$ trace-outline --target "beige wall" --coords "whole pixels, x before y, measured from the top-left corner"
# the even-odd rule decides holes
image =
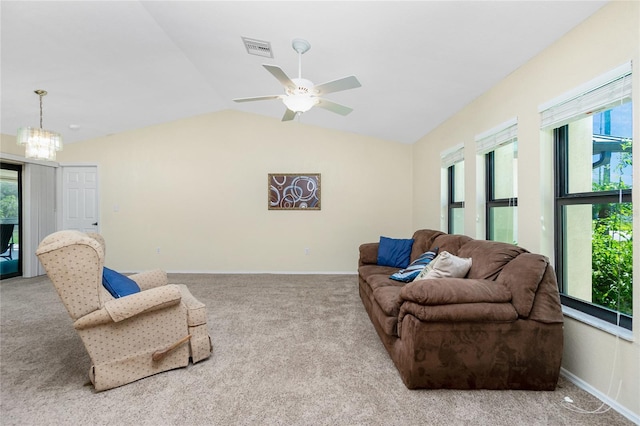
[[[553,259],[553,226],[550,136],[540,130],[538,106],[629,61],[634,62],[633,88],[634,110],[640,105],[640,73],[636,70],[640,61],[640,2],[616,2],[608,5],[459,112],[413,145],[414,181],[413,229],[440,222],[440,194],[432,189],[440,187],[440,171],[436,164],[438,153],[459,143],[465,143],[465,171],[466,179],[465,233],[476,238],[476,219],[482,206],[476,203],[476,160],[474,136],[494,127],[514,117],[518,118],[519,172],[518,206],[519,244],[533,251],[543,253]],[[563,368],[602,394],[618,402],[622,408],[640,418],[640,314],[640,273],[634,276],[634,309],[633,342],[622,340],[576,320],[567,318]],[[640,200],[640,173],[634,173],[633,200]],[[640,114],[634,113],[634,140],[640,140]],[[634,235],[640,235],[640,219],[637,206],[634,213]],[[634,151],[634,164],[640,164],[640,149]],[[640,253],[640,242],[635,238],[634,253]],[[640,256],[635,256],[634,270],[638,271]]]
[[[100,167],[101,231],[108,240],[107,263],[118,270],[135,270],[161,267],[175,271],[228,271],[355,272],[358,245],[365,241],[376,241],[380,235],[405,237],[418,228],[440,228],[441,183],[440,152],[459,143],[465,143],[466,233],[475,237],[478,209],[474,136],[510,119],[518,117],[519,167],[518,244],[553,258],[551,140],[548,132],[540,132],[537,106],[630,60],[640,64],[640,2],[613,2],[412,146],[261,117],[228,110],[66,146],[59,156],[61,163],[95,163]],[[623,340],[572,319],[566,318],[563,368],[596,392],[617,402],[617,408],[640,418],[640,323],[636,317],[632,342]],[[269,172],[322,172],[322,210],[318,212],[286,212],[266,210],[266,177]],[[639,273],[634,278],[634,311],[640,312]],[[640,72],[634,72],[634,99],[640,100]],[[640,173],[634,174],[634,200],[640,200]],[[640,114],[634,114],[634,140],[640,140]],[[14,139],[3,137],[1,152],[19,153],[12,147],[5,149]],[[640,236],[640,219],[636,208],[634,215],[634,233]],[[640,164],[640,150],[634,150],[634,164]],[[634,270],[640,268],[639,256],[635,256]],[[633,252],[640,253],[638,238]]]
[[[0,134],[0,152],[4,154],[9,154],[17,156],[21,156],[24,157],[25,151],[24,147],[17,145],[15,136],[6,135],[4,134]]]
[[[100,230],[107,240],[107,264],[120,270],[135,270],[161,267],[170,271],[295,272],[356,272],[359,244],[378,240],[380,235],[407,237],[411,235],[411,146],[346,133],[327,130],[295,122],[283,123],[278,120],[240,112],[222,111],[65,146],[58,156],[59,163],[95,163],[99,166],[100,212]],[[271,172],[321,173],[322,211],[268,211],[267,206],[267,174]]]

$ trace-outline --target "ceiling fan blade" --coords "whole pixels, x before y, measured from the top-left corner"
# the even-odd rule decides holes
[[[282,121],[289,121],[293,120],[296,116],[297,113],[289,109],[287,109],[282,119]]]
[[[313,88],[318,92],[319,95],[323,95],[329,93],[351,89],[361,87],[361,84],[355,76],[350,76],[331,81],[317,85]]]
[[[234,102],[243,102],[256,101],[265,100],[280,99],[282,95],[270,95],[268,96],[261,96],[257,97],[241,98],[233,99]]]
[[[293,90],[297,87],[293,82],[279,66],[263,64],[263,67],[269,71],[276,79],[278,79],[283,86],[288,89]]]
[[[349,107],[324,99],[320,98],[317,104],[317,106],[328,110],[341,115],[345,116],[354,110]]]

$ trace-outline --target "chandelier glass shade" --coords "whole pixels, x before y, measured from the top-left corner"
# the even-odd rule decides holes
[[[56,159],[56,152],[62,149],[62,138],[60,134],[55,132],[38,128],[28,127],[18,128],[17,137],[17,144],[25,146],[25,156],[28,158],[53,161]]]
[[[25,147],[25,157],[39,160],[56,161],[56,152],[62,150],[63,146],[61,134],[48,130],[42,129],[42,97],[48,93],[43,90],[36,90],[35,92],[40,98],[40,128],[28,127],[22,127],[18,129],[16,139],[17,144]]]

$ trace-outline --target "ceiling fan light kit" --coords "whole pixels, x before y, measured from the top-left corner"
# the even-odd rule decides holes
[[[40,102],[40,128],[26,127],[22,127],[18,129],[16,139],[17,144],[25,147],[25,157],[33,159],[42,160],[55,161],[56,157],[56,152],[62,150],[63,146],[61,134],[53,131],[43,129],[42,122],[42,109],[42,98],[47,95],[47,91],[43,90],[35,90],[34,92],[39,96]]]
[[[324,99],[320,96],[330,93],[360,87],[362,86],[355,76],[350,76],[317,85],[310,81],[302,78],[302,55],[312,47],[307,40],[297,38],[292,41],[292,47],[298,54],[298,78],[291,79],[279,66],[263,64],[264,68],[272,74],[284,87],[285,95],[272,95],[256,97],[234,99],[235,102],[242,102],[281,99],[287,108],[281,121],[289,121],[309,110],[316,105],[320,107],[341,115],[348,115],[353,109]]]

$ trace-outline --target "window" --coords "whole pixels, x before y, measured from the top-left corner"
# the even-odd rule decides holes
[[[464,231],[464,162],[460,161],[452,165],[448,169],[448,234],[462,234]]]
[[[0,279],[8,278],[22,275],[22,265],[20,245],[21,237],[21,225],[20,221],[22,210],[21,211],[22,187],[22,166],[14,164],[0,163],[0,226],[1,230],[0,247]]]
[[[632,193],[632,108],[629,70],[622,75],[566,102],[582,110],[576,110],[554,125],[556,266],[563,304],[624,328],[631,330],[633,273],[632,268],[632,220],[633,214]],[[591,99],[600,99],[595,106]],[[563,105],[565,111],[571,110]]]
[[[484,155],[485,211],[485,239],[517,244],[517,239],[517,134],[517,121],[513,119],[481,135],[476,136],[477,154]]]
[[[517,145],[512,142],[486,154],[486,182],[486,239],[517,244]]]
[[[446,171],[446,184],[443,188],[446,201],[447,221],[447,229],[449,234],[463,234],[464,228],[464,144],[458,144],[449,150],[441,153],[441,159],[443,170]]]

